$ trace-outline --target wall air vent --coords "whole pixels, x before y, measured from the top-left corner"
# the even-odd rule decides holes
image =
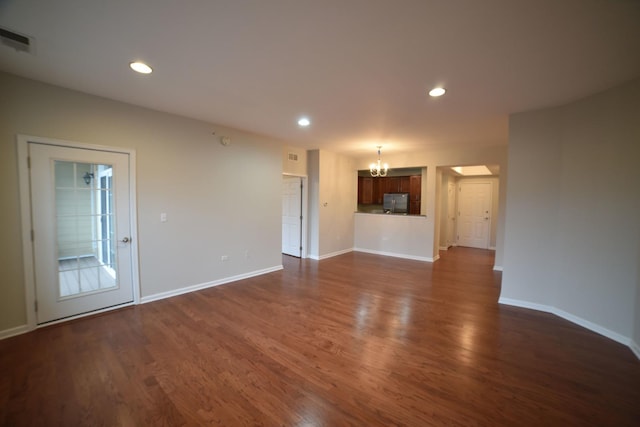
[[[291,161],[298,161],[298,155],[294,153],[288,153],[288,160]]]
[[[32,38],[0,27],[0,42],[5,45],[9,47],[13,48],[17,51],[32,53],[33,47],[33,40]]]

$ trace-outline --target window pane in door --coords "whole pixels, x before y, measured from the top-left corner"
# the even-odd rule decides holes
[[[115,217],[113,209],[112,165],[55,161],[55,181],[57,250],[59,275],[58,279],[58,294],[61,299],[118,287],[115,265]]]

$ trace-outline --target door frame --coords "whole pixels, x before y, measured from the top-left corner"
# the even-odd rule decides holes
[[[308,179],[307,175],[302,175],[287,173],[283,173],[281,177],[296,177],[301,179],[302,183],[301,202],[302,206],[301,213],[302,217],[301,226],[301,244],[302,248],[301,255],[301,259],[307,258],[308,250],[307,251],[308,223]],[[281,233],[282,235],[282,228]]]
[[[17,149],[22,245],[24,283],[27,320],[27,330],[33,330],[42,327],[128,306],[139,304],[140,297],[139,269],[138,264],[136,187],[136,157],[135,150],[117,147],[90,144],[72,141],[17,134]],[[35,303],[36,299],[35,282],[35,265],[32,236],[32,227],[30,177],[28,146],[30,142],[71,148],[122,153],[129,156],[129,200],[131,240],[130,246],[131,252],[131,267],[133,295],[133,302],[73,316],[39,325],[37,323]]]

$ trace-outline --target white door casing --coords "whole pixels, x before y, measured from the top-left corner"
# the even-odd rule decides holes
[[[282,253],[293,256],[302,257],[302,187],[303,179],[299,177],[287,176],[283,176],[282,205]]]
[[[448,185],[447,204],[447,213],[446,242],[448,247],[456,244],[455,232],[456,208],[455,210],[456,194],[456,188],[455,183],[449,181]]]
[[[458,245],[463,246],[485,249],[489,248],[490,235],[492,187],[491,183],[473,183],[462,181],[458,187],[458,222],[457,226],[458,240]]]
[[[135,220],[134,152],[125,150],[30,137],[19,136],[18,141],[20,168],[21,204],[23,211],[23,230],[28,326],[33,329],[37,325],[85,315],[135,303],[138,299],[137,260],[137,243]],[[88,168],[93,172],[88,185],[80,173]],[[71,185],[67,175],[69,170],[76,174]],[[69,291],[65,282],[75,284],[75,290]]]

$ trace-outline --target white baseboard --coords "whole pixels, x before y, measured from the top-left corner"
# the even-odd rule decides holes
[[[494,265],[493,269],[494,271],[498,271],[502,272],[503,271],[503,267],[498,265]]]
[[[632,340],[630,346],[630,347],[632,351],[639,360],[640,360],[640,346],[636,342]]]
[[[229,277],[209,282],[185,287],[165,292],[155,294],[143,297],[140,299],[140,303],[143,304],[184,294],[237,281],[265,274],[281,270],[283,270],[283,265],[277,266]]]
[[[346,249],[330,253],[314,257],[311,259],[322,260],[337,256],[352,252],[355,249],[351,248],[347,248],[349,249]]]
[[[20,326],[0,331],[0,340],[8,338],[26,333],[30,331],[31,330],[28,325],[22,325]]]
[[[496,247],[494,246],[490,246],[489,245],[488,250],[492,250],[495,251],[496,249]]]
[[[449,247],[450,246],[441,246],[440,245],[439,250],[442,250],[447,251]]]
[[[502,304],[520,307],[550,313],[604,336],[629,347],[639,360],[640,358],[640,348],[629,338],[595,323],[579,317],[560,309],[550,306],[541,304],[533,303],[526,301],[500,297],[498,302]]]
[[[428,262],[433,262],[440,258],[438,254],[433,258],[416,256],[412,255],[398,253],[379,251],[361,248],[353,248],[354,251],[367,253],[385,256],[388,256],[413,260]]]

